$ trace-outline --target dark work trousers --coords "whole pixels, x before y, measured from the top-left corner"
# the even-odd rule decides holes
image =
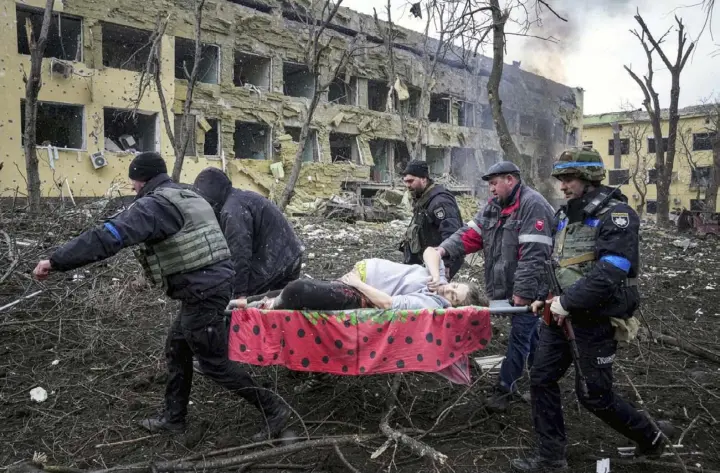
[[[255,295],[266,293],[270,291],[281,290],[291,282],[299,279],[301,273],[302,263],[302,254],[289,266],[281,273],[272,280],[266,282],[266,283],[254,290],[252,294],[247,294],[247,296],[257,296]]]
[[[274,307],[276,309],[289,309],[296,310],[309,309],[332,310],[346,310],[372,307],[368,300],[356,289],[339,281],[327,281],[311,279],[298,279],[290,283],[281,291],[275,291],[248,299],[249,302],[260,299],[264,296],[271,297],[277,297]]]
[[[612,366],[615,356],[617,343],[614,339],[614,330],[609,323],[588,327],[579,327],[574,324],[577,345],[580,355],[580,365],[587,382],[589,394],[588,399],[578,398],[583,406],[615,430],[631,440],[643,445],[650,443],[654,440],[655,432],[649,420],[641,413],[613,392],[612,385],[613,381]],[[561,395],[558,383],[572,364],[571,350],[562,330],[554,322],[550,327],[541,322],[539,343],[530,375],[531,381],[532,413],[535,429],[539,443],[539,454],[549,459],[561,459],[565,457],[567,441],[561,404]],[[579,393],[578,380],[576,375],[576,393]]]
[[[223,313],[229,301],[230,289],[229,284],[227,291],[204,300],[195,302],[183,302],[179,313],[171,326],[166,343],[166,356],[169,374],[165,398],[165,416],[171,422],[183,422],[186,416],[193,375],[192,356],[196,357],[205,376],[242,397],[259,409],[267,396],[259,387],[241,365],[228,359],[227,331]]]
[[[534,355],[538,340],[538,326],[541,322],[539,317],[532,317],[523,315],[512,317],[510,334],[506,354],[501,366],[498,382],[500,389],[505,392],[517,392],[517,381],[523,377],[526,362],[529,369],[533,367]]]

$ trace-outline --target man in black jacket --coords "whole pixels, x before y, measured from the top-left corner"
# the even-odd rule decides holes
[[[254,192],[234,189],[229,178],[220,170],[215,168],[208,168],[199,173],[194,184],[196,189],[212,206],[229,247],[235,272],[233,292],[235,298],[242,298],[284,288],[290,282],[299,278],[301,268],[303,248],[302,244],[280,210],[268,199]]]
[[[429,247],[436,247],[462,227],[462,217],[454,195],[442,186],[433,182],[429,175],[428,165],[425,161],[413,160],[408,163],[403,173],[403,181],[407,189],[411,192],[413,199],[413,216],[400,249],[404,252],[403,263],[408,264],[423,264],[423,251]],[[445,267],[449,269],[448,280],[452,279],[462,265],[463,256],[450,258],[444,258]]]
[[[48,260],[40,261],[34,271],[35,278],[46,279],[51,271],[67,271],[111,257],[126,247],[142,245],[136,254],[150,281],[164,287],[168,296],[181,301],[180,312],[170,328],[165,349],[169,373],[163,414],[158,417],[143,420],[139,425],[152,432],[166,431],[176,433],[184,431],[193,373],[191,357],[196,356],[205,374],[219,384],[243,397],[262,412],[266,423],[253,440],[260,441],[280,434],[290,415],[290,410],[274,393],[258,386],[242,366],[227,359],[227,333],[223,313],[230,299],[233,274],[230,252],[210,206],[198,195],[175,184],[167,174],[166,164],[157,152],[140,153],[130,164],[129,176],[137,196],[133,204],[101,225],[87,231],[57,249]]]

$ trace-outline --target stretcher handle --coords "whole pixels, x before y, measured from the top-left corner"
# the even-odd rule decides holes
[[[530,306],[520,306],[516,307],[511,306],[507,307],[502,307],[494,308],[490,309],[490,315],[511,315],[531,313],[531,309]],[[225,310],[224,313],[225,316],[230,316],[233,311],[231,310]]]

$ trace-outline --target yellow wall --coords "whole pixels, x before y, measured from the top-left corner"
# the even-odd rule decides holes
[[[708,166],[712,164],[712,151],[692,151],[692,133],[708,133],[708,126],[705,121],[705,117],[699,117],[685,116],[680,118],[676,143],[676,152],[673,170],[677,174],[677,178],[673,180],[670,190],[670,209],[683,208],[690,209],[690,199],[698,199],[698,193],[695,187],[690,188],[691,176],[691,166],[688,160],[680,138],[681,132],[685,131],[689,137],[688,142],[692,161],[698,166]],[[615,169],[613,156],[609,154],[608,141],[614,138],[611,125],[590,125],[586,123],[583,130],[582,138],[583,142],[592,141],[594,147],[602,156],[607,170]],[[620,138],[630,138],[633,127],[637,127],[643,134],[643,138],[640,142],[640,170],[645,162],[646,168],[654,168],[655,159],[654,154],[648,155],[647,148],[648,142],[647,137],[654,137],[650,123],[620,122],[623,127]],[[637,159],[634,153],[633,140],[630,139],[630,153],[622,156],[622,169],[629,169],[632,176],[632,170],[636,168]],[[621,187],[622,191],[628,198],[630,203],[637,208],[640,200],[633,198],[639,193],[631,182]],[[656,184],[647,184],[647,191],[646,200],[655,200],[657,196]],[[668,122],[662,121],[663,137],[668,135]],[[700,188],[699,199],[703,199],[705,195],[704,190]],[[605,184],[609,183],[606,176]]]

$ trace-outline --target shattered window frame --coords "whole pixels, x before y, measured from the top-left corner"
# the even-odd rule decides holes
[[[102,41],[102,51],[101,51],[103,67],[134,72],[142,72],[145,68],[150,52],[151,46],[150,39],[152,35],[152,31],[147,30],[110,22],[101,21]],[[118,49],[124,52],[128,46],[138,46],[138,48],[128,54],[124,61],[118,65],[115,63],[120,59],[118,56]],[[127,38],[129,32],[133,32],[139,38],[131,44]],[[124,37],[121,39],[113,38],[113,41],[107,41],[108,37],[118,35]],[[109,51],[112,47],[113,51]]]
[[[359,135],[339,132],[330,132],[328,138],[328,142],[331,152],[330,159],[332,164],[347,162],[357,164],[364,164],[364,158],[359,140]],[[337,154],[332,151],[332,141],[333,135],[338,135],[342,136],[342,139],[350,139],[350,156],[346,159],[336,159]]]
[[[198,70],[197,82],[205,84],[216,85],[221,83],[222,57],[222,50],[218,44],[201,42],[200,64]],[[174,76],[176,80],[189,80],[185,73],[186,66],[188,74],[192,74],[192,69],[194,66],[194,57],[196,40],[182,37],[176,35],[174,49]],[[203,67],[208,65],[213,64],[214,68],[214,81],[205,80],[205,78],[213,69],[209,67]],[[189,59],[187,65],[184,65],[178,61],[182,59]],[[215,52],[215,57],[208,56],[207,53],[213,49]],[[183,57],[183,53],[189,51],[189,58]],[[202,73],[204,68],[205,74]]]
[[[222,123],[221,119],[217,118],[211,118],[205,117],[205,119],[211,126],[211,130],[205,133],[203,145],[203,157],[210,159],[218,159],[221,157],[223,148],[222,147]],[[207,153],[208,139],[208,134],[214,129],[216,130],[217,140],[217,153]],[[213,127],[213,122],[215,124]]]
[[[693,133],[693,142],[692,151],[712,151],[712,141],[714,136],[717,132],[703,132],[701,133]]]
[[[137,145],[144,141],[143,149],[131,148],[135,153],[142,152],[160,152],[160,140],[159,113],[154,111],[140,111],[139,109],[133,118],[133,109],[127,109],[105,106],[103,109],[103,149],[106,152],[127,153],[132,151],[129,149],[111,150],[106,147],[108,138],[113,143],[120,148],[119,138],[123,135],[118,135],[117,138],[111,138],[108,133],[109,124],[107,118],[108,114],[112,114],[113,118],[112,123],[116,122],[117,117],[124,115],[137,122],[141,120],[149,122],[152,120],[153,124],[151,137],[145,137],[148,127],[140,123],[136,123],[137,131],[143,131],[143,139],[131,134]],[[150,138],[152,138],[152,146],[145,147]]]
[[[623,185],[629,183],[630,175],[629,169],[613,169],[608,171],[607,177],[608,181],[608,184],[612,186]]]
[[[234,124],[235,128],[233,133],[234,141],[233,147],[234,159],[260,161],[272,160],[273,156],[272,135],[273,137],[273,127],[264,123],[258,122],[251,122],[239,120],[235,120]],[[240,145],[239,140],[237,139],[239,131],[239,125],[243,125],[251,127],[255,127],[264,131],[264,149],[265,157],[260,158],[244,156],[240,156],[238,152],[238,148]]]
[[[317,130],[309,129],[309,134],[307,138],[311,144],[310,148],[307,147],[307,142],[305,148],[303,151],[302,162],[320,162],[321,160],[319,141]],[[299,144],[299,139],[301,132],[301,127],[285,126],[284,129],[286,134],[290,135],[294,143]],[[309,154],[312,159],[307,159],[308,155],[308,150],[310,150]]]
[[[266,56],[237,49],[233,51],[233,83],[235,87],[244,87],[248,84],[265,91],[269,91],[272,90],[273,78],[273,72],[274,58],[270,56]],[[266,85],[259,85],[249,80],[244,83],[241,80],[242,74],[238,78],[238,69],[239,64],[238,62],[239,56],[251,57],[256,59],[258,61],[266,62],[267,70]]]
[[[85,111],[85,105],[81,104],[74,104],[51,101],[37,101],[38,108],[36,118],[36,146],[48,146],[45,142],[50,141],[50,146],[60,149],[72,151],[85,151],[87,147]],[[57,136],[63,136],[68,137],[68,146],[58,145],[59,141],[52,142],[52,140],[41,140],[43,138],[47,138],[51,135],[42,136],[49,131],[47,127],[39,126],[42,114],[47,113],[54,119],[59,115],[55,109],[66,109],[65,112],[76,112],[68,114],[71,115],[79,116],[80,124],[80,139],[79,146],[71,146],[79,143],[73,142],[71,133],[61,133]],[[23,97],[20,101],[21,146],[24,146],[25,140],[25,100]],[[68,123],[62,117],[52,121],[63,123]]]
[[[357,76],[350,76],[350,81],[346,82],[341,75],[337,75],[333,80],[328,87],[327,103],[337,105],[357,106],[358,97]],[[334,86],[336,88],[342,87],[346,94],[333,99],[330,98],[330,93]],[[344,97],[345,101],[338,101]]]
[[[630,138],[620,138],[620,144],[621,150],[620,155],[630,155]],[[614,139],[608,139],[608,155],[614,156]]]
[[[375,79],[367,79],[367,109],[378,112],[387,112],[387,99],[389,92],[389,88],[386,81]],[[382,88],[384,92],[379,94],[373,93],[372,96],[370,90],[377,87]],[[370,99],[379,98],[379,101],[372,100]]]
[[[653,137],[648,137],[647,140],[647,147],[648,153],[656,153],[656,149],[655,138]],[[668,148],[668,137],[663,137],[662,140],[663,144],[664,152],[667,152]]]
[[[695,168],[691,168],[690,184],[689,185],[690,188],[698,188],[703,189],[709,187],[712,168],[711,166],[696,166]]]
[[[315,82],[316,78],[312,74],[307,64],[287,60],[283,60],[283,94],[287,97],[298,98],[310,100],[314,93],[316,85]],[[290,86],[287,77],[292,74],[301,74],[308,77],[312,83],[310,84],[303,84],[301,88],[299,84]],[[301,89],[305,90],[307,95],[297,95],[296,91]],[[295,71],[288,71],[291,67]],[[311,88],[307,86],[311,84]]]
[[[51,23],[48,32],[48,37],[43,57],[50,59],[56,59],[73,62],[83,62],[84,46],[84,18],[59,12],[53,11],[51,17]],[[25,5],[16,3],[17,53],[23,55],[30,55],[27,33],[26,24],[22,19],[30,17],[33,24],[33,33],[36,38],[39,34],[45,10]],[[63,37],[59,34],[63,31],[63,20],[78,23],[78,37],[73,40],[66,39],[75,43],[74,55],[65,50]],[[53,54],[57,49],[61,50],[61,55]],[[37,31],[34,29],[38,26]]]

